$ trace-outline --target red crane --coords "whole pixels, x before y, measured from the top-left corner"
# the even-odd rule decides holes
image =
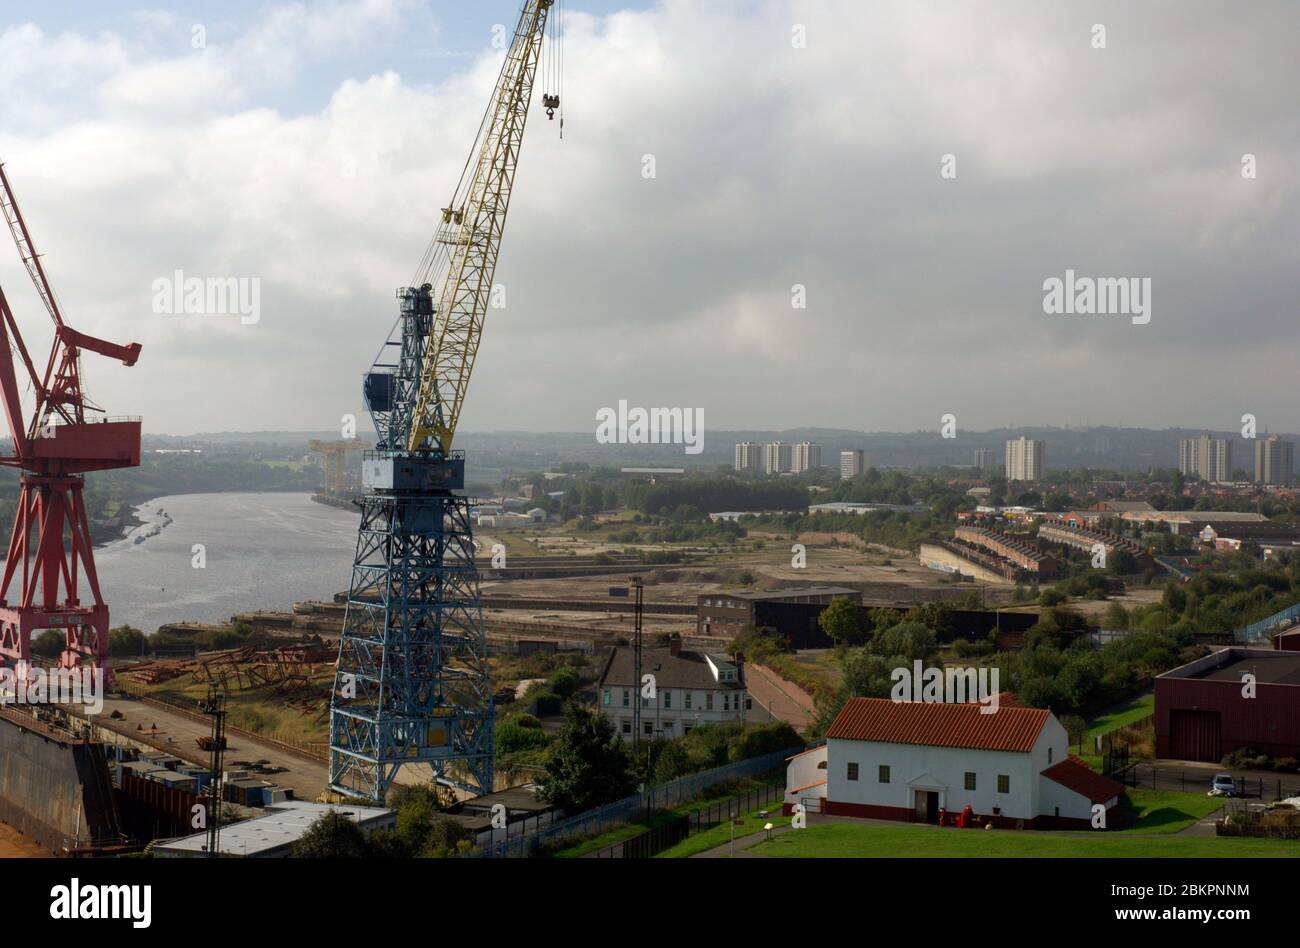
[[[49,628],[64,632],[67,640],[59,661],[60,668],[102,668],[107,679],[109,613],[99,587],[83,494],[84,472],[139,466],[141,445],[140,418],[107,418],[83,393],[80,376],[80,355],[85,350],[135,365],[141,349],[140,344],[118,345],[83,334],[67,325],[0,163],[0,206],[23,262],[56,328],[53,343],[43,376],[37,372],[4,293],[0,287],[0,393],[13,445],[13,455],[0,455],[0,464],[22,470],[20,495],[0,585],[0,661],[27,669],[32,634]],[[20,359],[36,399],[29,422],[24,420],[15,355]],[[78,589],[82,573],[92,601],[83,603]]]

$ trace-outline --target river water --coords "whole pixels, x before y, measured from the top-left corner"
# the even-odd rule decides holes
[[[312,502],[308,494],[274,493],[212,493],[160,497],[136,508],[143,525],[132,530],[125,538],[96,549],[95,558],[103,596],[109,605],[111,626],[129,624],[152,634],[161,624],[183,621],[224,622],[237,612],[260,610],[288,611],[296,600],[329,599],[349,586],[359,515]],[[205,562],[201,568],[195,566],[195,544],[202,545]],[[83,601],[92,597],[83,589]]]

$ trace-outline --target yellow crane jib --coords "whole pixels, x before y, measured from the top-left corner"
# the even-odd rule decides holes
[[[444,209],[436,241],[449,247],[449,257],[423,362],[407,448],[411,452],[434,450],[449,454],[476,356],[488,306],[538,65],[546,35],[547,19],[555,0],[526,0],[485,117],[477,145],[476,165],[463,200]],[[548,95],[547,108],[558,107],[558,95]]]

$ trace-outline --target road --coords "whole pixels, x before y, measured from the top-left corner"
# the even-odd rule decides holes
[[[103,712],[95,717],[94,723],[100,727],[205,767],[209,762],[208,755],[197,746],[197,738],[210,735],[210,724],[173,710],[125,698],[105,698]],[[236,762],[267,760],[274,766],[286,768],[280,772],[257,776],[292,790],[296,799],[315,801],[328,784],[328,766],[324,760],[313,760],[285,750],[275,744],[228,732],[225,769],[236,769]],[[407,765],[402,768],[395,780],[400,785],[428,784],[431,774],[427,766]],[[462,799],[473,795],[457,791],[456,796]],[[120,720],[110,717],[115,710],[122,714]]]
[[[105,698],[103,712],[94,717],[94,723],[100,727],[195,763],[205,765],[209,763],[208,755],[197,746],[197,738],[210,735],[210,725],[206,722],[172,710],[126,698]],[[323,761],[312,761],[299,755],[290,753],[272,744],[236,734],[228,734],[225,764],[227,769],[234,769],[237,761],[269,760],[273,765],[287,768],[282,772],[266,775],[266,779],[293,790],[296,798],[312,801],[316,799],[328,782],[327,764]],[[110,717],[114,711],[122,713],[120,720]]]
[[[1218,764],[1184,761],[1161,760],[1153,762],[1144,761],[1135,765],[1134,772],[1137,788],[1195,792],[1208,792],[1214,776],[1220,773],[1228,773],[1238,780],[1244,797],[1258,799],[1262,796],[1264,802],[1272,801],[1278,797],[1279,786],[1282,797],[1300,795],[1300,774],[1226,768]],[[1124,782],[1130,786],[1134,786],[1134,779],[1126,778]]]

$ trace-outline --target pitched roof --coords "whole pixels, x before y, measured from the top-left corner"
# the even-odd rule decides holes
[[[1085,797],[1092,803],[1103,803],[1124,793],[1123,785],[1094,771],[1087,763],[1071,754],[1067,759],[1041,772],[1043,776]]]
[[[737,681],[717,681],[703,653],[685,650],[674,656],[669,648],[643,648],[641,673],[655,675],[656,688],[714,690],[739,690],[744,688],[745,670],[743,663],[737,665]],[[600,680],[600,687],[608,685],[639,687],[635,672],[635,653],[632,647],[615,647],[611,652]],[[723,656],[716,656],[715,661],[730,660]]]
[[[1027,752],[1031,750],[1050,714],[1048,710],[1001,705],[995,713],[982,714],[979,703],[953,704],[918,702],[900,702],[876,698],[852,698],[845,705],[827,732],[828,738],[999,751]]]

